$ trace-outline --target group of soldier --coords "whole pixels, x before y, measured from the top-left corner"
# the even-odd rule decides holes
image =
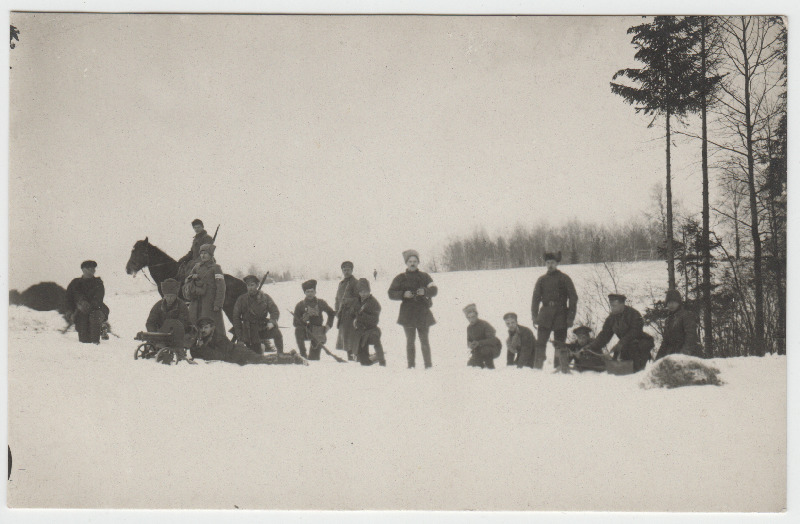
[[[159,332],[168,322],[177,321],[187,328],[177,359],[221,360],[241,364],[263,364],[304,363],[308,360],[319,360],[323,349],[336,358],[326,347],[327,334],[335,322],[338,329],[336,348],[346,352],[348,360],[367,366],[375,363],[386,366],[379,325],[381,305],[372,294],[368,279],[353,276],[354,264],[348,260],[341,264],[343,278],[339,283],[333,308],[316,294],[317,281],[309,280],[302,283],[304,298],[293,308],[293,324],[299,356],[295,350],[286,354],[279,324],[280,310],[272,298],[260,289],[264,282],[253,274],[243,278],[248,290],[236,299],[232,317],[233,341],[225,333],[222,312],[226,291],[224,274],[214,258],[214,239],[205,230],[201,220],[192,221],[195,234],[190,251],[180,260],[177,278],[161,282],[162,299],[153,305],[146,322],[147,332]],[[643,369],[652,356],[654,339],[643,331],[644,323],[640,312],[626,304],[626,296],[609,294],[610,312],[596,338],[591,338],[592,328],[585,326],[574,327],[575,340],[567,344],[567,330],[574,325],[578,299],[572,279],[557,268],[562,254],[547,252],[544,257],[547,270],[535,283],[532,302],[532,320],[537,332],[519,324],[517,313],[510,312],[502,316],[508,330],[506,365],[543,369],[547,341],[553,336],[555,370],[569,374],[570,369],[603,371],[610,360],[632,363],[633,372]],[[420,257],[416,250],[407,250],[402,254],[407,269],[395,277],[388,290],[389,299],[401,301],[397,323],[403,327],[406,337],[406,353],[408,369],[416,366],[416,339],[419,338],[424,368],[433,367],[428,331],[436,322],[431,310],[438,289],[430,275],[419,269]],[[86,260],[81,266],[83,275],[73,280],[67,289],[67,315],[78,331],[80,341],[98,343],[108,325],[109,308],[103,303],[104,289],[102,280],[94,275],[97,263]],[[693,353],[698,345],[695,319],[683,306],[679,292],[670,289],[665,297],[669,313],[657,358],[673,353]],[[470,353],[468,366],[493,369],[495,359],[501,355],[502,345],[493,327],[479,316],[476,304],[471,304],[462,309],[468,321],[467,342]],[[615,335],[619,339],[611,351],[604,348]]]

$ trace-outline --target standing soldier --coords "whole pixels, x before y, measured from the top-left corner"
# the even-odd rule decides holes
[[[659,359],[670,354],[680,353],[690,355],[695,355],[699,353],[700,345],[698,341],[697,324],[693,314],[684,307],[679,291],[670,288],[666,295],[666,303],[669,313],[665,322],[662,343],[655,358]]]
[[[310,346],[308,354],[308,360],[319,360],[322,346],[325,342],[327,331],[333,326],[335,311],[323,300],[316,297],[317,280],[308,280],[301,285],[306,297],[296,305],[294,312],[295,337],[301,356],[306,357],[306,351],[305,340],[310,340]],[[323,311],[327,314],[327,322],[323,325],[322,316]]]
[[[475,304],[468,304],[463,311],[469,323],[467,330],[467,337],[468,347],[470,348],[471,356],[467,363],[468,366],[491,369],[495,369],[494,360],[501,354],[502,344],[496,336],[496,331],[488,322],[479,318],[478,312]]]
[[[226,286],[223,272],[214,259],[215,246],[211,244],[204,244],[199,251],[200,260],[192,269],[184,285],[184,297],[191,301],[189,306],[190,318],[195,323],[199,318],[208,317],[215,321],[215,338],[228,340],[223,325],[222,309],[225,298]]]
[[[164,297],[154,304],[150,312],[146,322],[146,329],[150,332],[156,332],[160,331],[165,321],[169,319],[174,319],[180,321],[186,331],[191,326],[190,317],[188,309],[184,302],[178,299],[178,292],[181,284],[176,280],[172,279],[166,279],[161,284],[161,290]]]
[[[353,275],[354,266],[352,262],[346,261],[341,264],[341,269],[343,274],[343,278],[339,283],[335,299],[334,308],[336,312],[338,333],[336,349],[343,349],[347,351],[348,360],[355,360],[355,355],[358,350],[358,336],[354,327],[353,322],[355,315],[355,309],[359,299],[358,293],[356,289],[357,279]]]
[[[377,269],[374,269],[373,274],[374,280],[377,281]]]
[[[283,338],[277,324],[280,314],[278,307],[269,295],[259,290],[260,280],[255,275],[248,275],[243,279],[247,287],[247,292],[238,297],[233,310],[233,326],[236,339],[244,344],[251,350],[264,355],[267,341],[273,338],[278,354],[283,354]]]
[[[419,270],[419,253],[414,250],[403,251],[403,257],[407,267],[406,271],[396,276],[391,283],[388,293],[390,299],[402,301],[397,322],[404,327],[407,340],[407,353],[408,369],[414,368],[416,352],[415,339],[418,332],[420,341],[422,354],[426,369],[432,367],[431,354],[429,339],[429,328],[436,323],[431,311],[432,299],[439,292],[429,275]]]
[[[109,314],[109,308],[103,302],[105,290],[101,278],[94,276],[97,265],[95,261],[87,260],[81,263],[82,276],[72,280],[66,289],[65,302],[68,321],[74,323],[80,342],[99,344],[102,330]]]
[[[179,266],[177,277],[178,282],[182,282],[184,278],[199,260],[199,252],[201,247],[206,244],[213,244],[214,240],[205,230],[203,223],[200,219],[195,219],[191,223],[195,233],[189,252],[177,261]]]
[[[571,278],[556,268],[561,259],[561,251],[556,253],[546,252],[544,257],[547,268],[547,272],[538,279],[535,285],[532,301],[532,317],[534,326],[538,328],[536,348],[534,358],[534,368],[542,369],[545,358],[546,346],[552,331],[556,342],[565,343],[567,334],[567,329],[573,325],[577,310],[577,294]],[[554,359],[554,368],[568,369],[568,361],[562,363],[557,354]]]
[[[375,357],[380,366],[386,366],[381,340],[381,331],[378,326],[381,308],[377,300],[372,296],[369,283],[366,278],[360,278],[357,283],[357,289],[359,297],[354,323],[358,337],[358,343],[357,360],[363,365],[369,365],[373,363],[369,356],[369,345],[373,345],[375,349]]]
[[[532,368],[536,341],[535,337],[531,329],[518,325],[518,317],[516,313],[508,312],[503,318],[508,329],[507,350],[507,365],[515,365],[519,368],[526,366]]]
[[[609,294],[609,300],[611,312],[605,321],[601,330],[596,339],[587,346],[590,351],[599,352],[611,339],[615,334],[618,338],[618,343],[611,349],[612,357],[619,360],[632,361],[634,372],[644,369],[647,361],[651,359],[650,350],[655,346],[652,336],[643,332],[643,318],[637,310],[625,304],[626,296],[618,294]]]

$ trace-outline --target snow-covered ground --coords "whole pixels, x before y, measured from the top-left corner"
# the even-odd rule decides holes
[[[159,298],[154,286],[140,276],[104,275],[113,330],[120,336],[98,346],[78,344],[76,332],[59,333],[65,322],[54,312],[42,313],[14,306],[9,309],[9,442],[15,458],[7,495],[10,507],[359,509],[626,510],[780,511],[786,504],[786,359],[777,356],[715,360],[725,385],[647,390],[638,387],[644,374],[622,377],[599,374],[552,375],[552,347],[544,372],[506,367],[503,353],[496,371],[467,368],[466,323],[460,308],[472,301],[505,340],[503,313],[516,310],[522,324],[530,326],[530,301],[533,284],[543,268],[433,274],[440,291],[433,310],[438,322],[431,330],[434,369],[406,370],[403,330],[395,324],[399,303],[387,300],[388,278],[373,282],[373,292],[383,306],[382,325],[387,368],[340,364],[325,356],[308,366],[239,366],[222,363],[169,366],[133,359],[135,333],[143,328],[150,306]],[[639,310],[662,294],[665,271],[662,263],[617,264],[618,287]],[[574,280],[580,297],[578,320],[599,324],[604,316],[596,276],[608,274],[602,266],[562,266]],[[292,325],[287,310],[303,297],[299,281],[266,286],[282,310],[281,326]],[[318,295],[333,304],[337,281],[322,281]],[[283,331],[287,348],[294,348],[293,331]]]

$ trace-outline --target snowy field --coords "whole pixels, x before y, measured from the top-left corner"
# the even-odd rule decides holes
[[[520,510],[780,511],[786,505],[786,357],[715,359],[725,385],[648,390],[638,387],[644,373],[623,377],[600,374],[552,374],[552,346],[543,372],[505,367],[505,346],[496,371],[467,368],[466,323],[460,308],[473,301],[505,343],[504,312],[517,311],[522,325],[530,326],[530,297],[542,267],[510,270],[433,274],[440,291],[433,308],[438,323],[430,330],[434,368],[406,370],[403,330],[395,324],[399,303],[387,300],[389,277],[371,283],[383,309],[381,324],[388,367],[339,364],[326,355],[309,366],[239,366],[223,363],[169,366],[133,359],[136,332],[142,330],[150,306],[159,298],[154,286],[143,278],[103,272],[112,327],[119,336],[98,346],[78,344],[76,333],[59,334],[65,323],[55,312],[41,313],[14,306],[9,307],[9,442],[15,458],[7,499],[10,507],[133,508]],[[662,294],[666,271],[661,263],[618,264],[619,288],[639,310]],[[599,325],[605,314],[595,282],[606,270],[591,264],[561,267],[573,278],[580,298],[578,319]],[[281,326],[292,325],[287,310],[303,297],[299,281],[265,286],[281,308]],[[317,295],[333,304],[337,281],[322,281]],[[283,332],[287,349],[295,348],[292,329]]]

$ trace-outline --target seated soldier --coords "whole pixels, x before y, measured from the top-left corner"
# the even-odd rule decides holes
[[[518,318],[516,313],[508,312],[503,318],[508,329],[507,350],[507,365],[515,365],[519,368],[526,366],[532,368],[534,367],[533,362],[536,340],[532,330],[518,324]]]
[[[471,356],[467,364],[469,366],[491,369],[495,369],[494,363],[494,359],[499,356],[502,348],[502,344],[496,336],[496,330],[487,322],[479,318],[477,309],[475,304],[470,304],[463,309],[464,313],[469,322],[467,329],[468,346],[471,352]]]
[[[309,360],[319,360],[322,347],[325,343],[327,331],[332,328],[335,317],[335,311],[323,300],[316,297],[316,289],[317,281],[312,279],[301,284],[306,298],[297,304],[293,313],[294,317],[293,324],[295,328],[295,335],[297,344],[302,356],[306,356],[305,340],[310,340],[310,347],[308,355]],[[328,315],[327,322],[323,324],[322,317],[323,311]]]
[[[359,297],[353,323],[358,337],[358,342],[356,358],[362,365],[370,365],[374,363],[370,358],[369,351],[369,345],[373,345],[375,349],[375,358],[381,367],[386,365],[381,339],[381,331],[378,326],[381,307],[377,300],[371,295],[369,282],[365,277],[357,280],[356,287]]]
[[[618,294],[609,294],[609,300],[611,311],[596,339],[587,348],[596,353],[609,342],[615,334],[618,338],[618,342],[611,350],[612,358],[624,361],[632,361],[634,373],[644,369],[647,361],[652,359],[650,351],[654,346],[653,337],[643,331],[643,318],[637,310],[625,304],[626,296]]]
[[[565,344],[568,349],[576,370],[581,371],[591,370],[598,371],[605,371],[605,360],[600,352],[589,351],[588,346],[595,341],[591,336],[592,329],[586,326],[580,326],[572,330],[576,337],[575,341]]]
[[[74,323],[80,342],[100,344],[101,335],[104,340],[109,337],[103,332],[108,329],[107,322],[110,310],[104,302],[104,295],[105,291],[102,279],[94,276],[98,264],[90,259],[81,263],[82,276],[72,280],[66,289],[65,298],[66,317],[69,322]]]
[[[260,281],[255,275],[248,275],[243,279],[247,286],[247,292],[238,297],[233,310],[233,328],[237,341],[244,343],[249,349],[263,355],[267,347],[269,338],[274,341],[278,354],[283,354],[283,338],[277,324],[280,314],[278,307],[269,295],[259,290]]]
[[[161,291],[164,297],[153,305],[146,321],[146,328],[148,332],[157,332],[161,331],[162,326],[167,319],[175,319],[181,322],[185,330],[189,330],[191,326],[188,309],[184,302],[178,299],[178,295],[180,284],[177,280],[171,279],[166,279],[161,284]]]
[[[288,354],[260,355],[248,349],[243,345],[235,344],[227,340],[215,336],[214,332],[216,327],[214,319],[206,316],[197,321],[198,334],[187,341],[187,347],[191,350],[192,357],[210,361],[218,360],[241,365],[252,364],[306,364],[305,360],[294,351]]]

